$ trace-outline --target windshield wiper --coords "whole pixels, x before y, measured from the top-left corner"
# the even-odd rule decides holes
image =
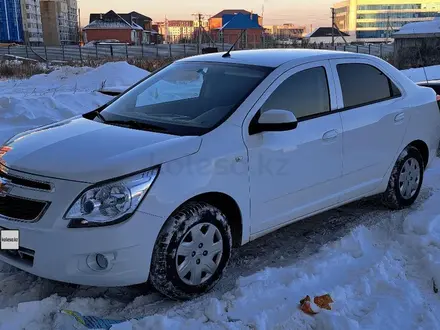
[[[134,120],[125,120],[127,121],[121,120],[106,120],[105,123],[108,124],[120,126],[125,126],[131,128],[139,129],[144,130],[158,131],[163,132],[167,131],[167,129],[163,127],[157,125],[146,123],[139,122]]]

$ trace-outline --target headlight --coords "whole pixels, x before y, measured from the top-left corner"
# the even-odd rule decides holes
[[[81,194],[67,212],[64,219],[70,220],[68,227],[70,228],[93,227],[110,225],[122,222],[129,218],[135,211],[155,180],[159,172],[159,168],[155,168],[120,180],[98,185],[90,188]]]

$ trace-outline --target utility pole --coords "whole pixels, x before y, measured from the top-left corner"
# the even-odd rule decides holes
[[[339,35],[344,41],[346,45],[347,43],[347,42],[344,36],[337,25],[335,21],[335,9],[333,8],[331,8],[332,14],[332,45],[334,48],[334,30],[336,30],[339,34]]]
[[[81,17],[81,11],[79,7],[78,10],[78,27],[79,41],[80,45],[82,45],[83,37],[82,39],[82,34]]]
[[[389,40],[391,30],[392,32],[392,27],[390,23],[390,17],[388,14],[387,21],[386,36],[386,42],[385,40],[386,44]]]
[[[198,13],[199,29],[199,39],[198,37],[199,51],[202,43],[202,14]]]
[[[335,18],[335,9],[333,8],[331,8],[332,15],[331,19],[332,17],[332,26],[331,30],[332,38],[332,45],[334,48],[335,39],[334,34]]]
[[[192,14],[192,16],[195,16],[197,21],[198,21],[197,38],[197,53],[200,54],[202,41],[202,35],[203,37],[202,30],[202,21],[204,17],[204,15],[200,13],[194,13],[196,14]]]

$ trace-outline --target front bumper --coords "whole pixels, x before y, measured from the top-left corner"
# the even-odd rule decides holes
[[[0,251],[0,260],[37,276],[57,281],[83,285],[98,286],[124,286],[142,283],[148,280],[151,259],[156,239],[164,222],[163,218],[146,213],[138,211],[126,222],[116,225],[106,227],[73,229],[67,227],[68,221],[61,219],[67,208],[73,200],[88,184],[82,183],[61,181],[50,179],[56,189],[51,192],[45,192],[26,189],[25,187],[16,187],[10,192],[17,196],[29,198],[49,200],[50,205],[45,214],[36,222],[16,221],[0,216],[0,227],[6,229],[18,229],[20,233],[20,251]],[[102,271],[90,266],[92,260],[96,260],[96,254],[103,254],[108,259],[108,267]],[[29,179],[36,179],[36,177],[25,175]]]

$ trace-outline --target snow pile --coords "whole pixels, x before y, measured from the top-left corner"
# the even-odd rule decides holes
[[[405,75],[413,81],[417,83],[422,82],[426,82],[426,80],[440,80],[440,65],[436,65],[434,66],[430,66],[423,68],[418,68],[403,70],[402,71]]]
[[[48,74],[37,75],[25,80],[18,80],[0,81],[0,143],[18,132],[64,119],[93,110],[111,100],[112,98],[96,91],[103,89],[111,89],[122,91],[149,75],[147,71],[140,69],[125,62],[111,62],[103,65],[95,69],[87,67],[62,67]]]
[[[4,82],[0,84],[1,94],[17,93],[32,94],[46,94],[62,92],[90,92],[98,90],[104,87],[123,87],[127,88],[147,76],[149,72],[131,65],[126,62],[109,62],[97,68],[83,67],[74,67],[64,66],[48,74],[43,74],[34,76],[26,80]]]

